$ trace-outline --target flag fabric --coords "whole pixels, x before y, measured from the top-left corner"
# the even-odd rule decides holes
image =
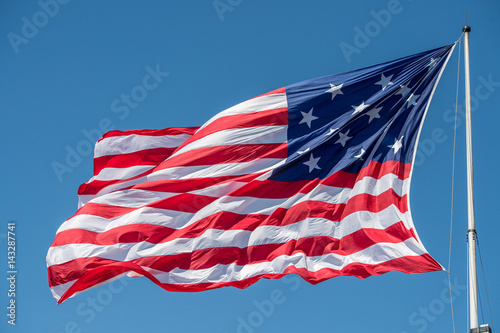
[[[79,188],[79,210],[58,229],[47,255],[49,285],[55,299],[60,303],[80,292],[124,276],[145,276],[168,291],[199,291],[228,286],[244,288],[263,278],[274,279],[293,273],[314,284],[336,276],[347,275],[363,278],[392,271],[419,273],[444,269],[428,253],[418,237],[411,217],[408,198],[412,168],[419,134],[433,93],[455,45],[448,46],[346,73],[322,77],[287,86],[256,97],[221,112],[200,127],[107,132],[95,145],[94,176]]]

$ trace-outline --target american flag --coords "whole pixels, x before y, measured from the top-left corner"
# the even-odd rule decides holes
[[[363,278],[392,271],[419,273],[444,269],[428,253],[417,236],[410,213],[408,198],[412,168],[419,134],[433,93],[455,45],[450,45],[418,54],[350,72],[322,77],[284,87],[246,101],[219,113],[200,127],[107,132],[95,145],[94,176],[79,188],[80,207],[75,214],[61,225],[47,254],[49,286],[58,304],[80,292],[124,276],[145,276],[168,291],[199,291],[227,286],[245,288],[262,278],[275,279],[294,272],[313,285],[335,276],[348,275]]]

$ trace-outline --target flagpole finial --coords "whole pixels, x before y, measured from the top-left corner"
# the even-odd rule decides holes
[[[464,33],[472,31],[471,30],[471,28],[470,27],[466,25],[467,26],[464,26],[462,30]]]

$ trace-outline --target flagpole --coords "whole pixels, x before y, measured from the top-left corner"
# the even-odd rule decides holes
[[[469,37],[470,27],[466,25],[462,30],[465,36],[464,49],[465,77],[466,112],[466,133],[467,167],[467,182],[468,204],[468,225],[467,238],[468,242],[469,278],[469,291],[470,313],[470,326],[471,332],[476,332],[478,328],[478,315],[477,292],[477,277],[476,256],[475,235],[476,237],[475,225],[474,202],[473,166],[472,149],[471,116],[470,81],[469,52]]]

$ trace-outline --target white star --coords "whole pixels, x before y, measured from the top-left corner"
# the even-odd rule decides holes
[[[367,104],[364,104],[364,100],[361,105],[356,106],[352,105],[352,106],[354,110],[355,111],[351,114],[354,115],[361,112],[365,109],[371,105]]]
[[[430,63],[425,67],[429,67],[428,70],[432,69],[437,63],[437,61],[438,59],[431,58],[431,59]]]
[[[375,83],[376,85],[380,85],[382,86],[382,90],[385,90],[389,85],[393,85],[394,84],[390,81],[393,76],[394,75],[391,75],[387,77],[384,76],[384,74],[381,74],[381,80]]]
[[[299,155],[307,152],[310,150],[310,147],[309,147],[303,151],[297,151],[297,152]]]
[[[359,154],[353,157],[360,159],[358,158],[361,158],[363,160],[361,157],[363,156],[366,151],[362,148],[361,149],[361,150]]]
[[[336,85],[330,83],[331,88],[326,91],[327,92],[332,94],[331,100],[333,100],[336,95],[339,94],[343,94],[343,92],[341,90],[343,83],[337,86],[334,86]]]
[[[311,123],[314,119],[315,120],[319,118],[312,115],[313,109],[312,107],[311,110],[307,113],[301,111],[303,118],[300,122],[299,124],[305,123],[307,124],[310,129],[311,127]]]
[[[341,132],[339,132],[339,139],[334,144],[341,143],[344,148],[346,143],[349,139],[353,138],[348,136],[350,130],[346,130],[348,131],[344,134]]]
[[[309,161],[302,163],[305,165],[309,167],[309,173],[310,173],[315,169],[321,169],[317,164],[319,161],[321,157],[315,158],[314,159],[313,154],[311,154]]]
[[[330,128],[329,131],[329,133],[326,133],[325,136],[329,136],[339,129],[340,128],[334,128],[336,129]]]
[[[412,106],[417,105],[417,100],[416,102],[417,98],[421,95],[415,95],[412,93],[409,97],[406,102],[407,102],[409,106],[412,105]]]
[[[375,118],[380,118],[379,111],[383,108],[381,107],[379,108],[374,108],[364,114],[368,116],[369,116],[369,124]]]
[[[408,89],[408,84],[404,85],[400,85],[400,89],[396,93],[396,95],[401,94],[402,96],[403,97],[407,95],[411,89],[409,87]]]
[[[396,154],[402,146],[402,143],[401,142],[404,136],[402,136],[399,140],[395,140],[395,143],[392,145],[388,145],[388,147],[394,149],[394,154]]]

